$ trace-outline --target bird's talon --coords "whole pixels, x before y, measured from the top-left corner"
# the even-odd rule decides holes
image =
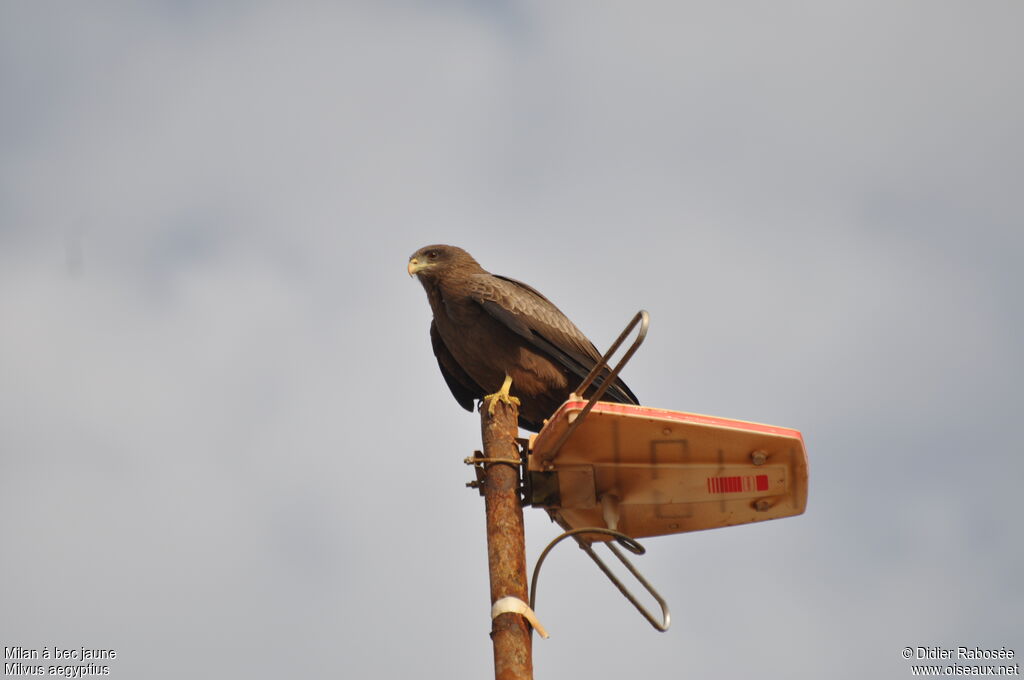
[[[502,386],[498,392],[484,396],[484,400],[488,403],[488,415],[493,416],[496,403],[501,401],[507,404],[514,405],[518,408],[521,402],[518,398],[510,395],[509,391],[511,387],[512,380],[510,376],[506,375],[505,379]]]
[[[486,395],[484,399],[488,402],[488,413],[493,417],[496,403],[500,401],[509,404],[513,404],[518,408],[521,404],[520,399],[516,397],[500,392],[488,395]]]

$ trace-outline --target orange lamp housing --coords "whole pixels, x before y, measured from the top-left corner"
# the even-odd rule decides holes
[[[529,442],[528,499],[534,507],[544,507],[564,528],[607,527],[637,538],[709,529],[798,515],[805,511],[808,485],[807,453],[799,430],[718,417],[598,401],[566,439],[565,435],[588,402],[569,398]]]

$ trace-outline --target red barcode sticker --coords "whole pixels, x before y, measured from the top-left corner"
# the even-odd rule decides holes
[[[759,491],[767,491],[769,487],[768,477],[765,473],[758,475],[717,477],[711,477],[707,478],[707,485],[708,493],[714,494],[729,493],[737,493]]]

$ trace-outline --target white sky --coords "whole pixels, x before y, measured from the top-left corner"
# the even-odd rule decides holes
[[[451,399],[430,353],[426,297],[404,272],[407,255],[428,242],[461,244],[488,269],[536,285],[604,348],[638,307],[652,312],[651,336],[624,376],[644,404],[797,427],[805,433],[812,465],[808,513],[797,519],[651,540],[638,564],[669,600],[675,623],[668,634],[655,634],[579,552],[561,547],[545,566],[538,613],[553,639],[534,642],[537,677],[849,678],[910,676],[905,646],[1024,647],[1020,623],[1024,550],[1020,503],[1024,453],[1019,434],[1024,236],[1024,56],[1020,2],[652,3],[525,2],[203,3],[7,2],[0,9],[0,645],[114,647],[114,678],[485,677],[492,673],[482,501],[462,486],[472,475],[460,461],[479,445],[478,420]],[[540,510],[527,510],[529,563],[557,532]]]

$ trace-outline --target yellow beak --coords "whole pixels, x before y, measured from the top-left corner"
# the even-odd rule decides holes
[[[408,275],[413,276],[420,270],[421,266],[416,258],[412,258],[409,262],[407,267]]]

